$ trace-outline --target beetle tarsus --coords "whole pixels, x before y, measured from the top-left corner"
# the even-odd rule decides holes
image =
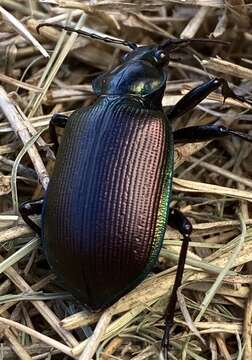
[[[49,124],[49,133],[52,141],[54,145],[53,146],[54,153],[57,154],[57,152],[59,145],[57,137],[56,128],[56,127],[65,128],[66,124],[68,120],[68,116],[61,114],[55,113],[52,117]]]
[[[172,323],[167,321],[165,324],[165,328],[163,337],[161,342],[161,346],[163,351],[164,359],[167,360],[169,359],[169,347],[170,343],[169,340],[171,329],[173,324]]]
[[[220,40],[216,40],[200,38],[192,38],[194,39],[188,38],[178,39],[174,38],[176,39],[169,39],[163,42],[159,47],[159,49],[161,49],[165,51],[171,52],[175,51],[180,48],[184,48],[188,46],[190,46],[194,44],[217,43],[224,45],[228,45],[230,43]]]
[[[42,197],[41,199],[39,199],[31,201],[27,201],[23,203],[19,206],[19,211],[24,221],[40,236],[41,236],[41,229],[34,221],[30,219],[30,216],[35,215],[41,215],[43,206],[44,200]]]
[[[252,105],[252,102],[246,99],[245,97],[237,95],[234,92],[229,86],[226,80],[221,78],[220,79],[220,80],[222,84],[222,90],[221,88],[222,95],[224,99],[223,98],[223,103],[225,103],[225,101],[228,97],[250,105]]]

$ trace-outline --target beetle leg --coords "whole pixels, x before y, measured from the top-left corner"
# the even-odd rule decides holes
[[[224,100],[229,97],[243,102],[251,103],[241,96],[236,95],[229,86],[226,80],[222,78],[216,78],[208,81],[198,86],[190,91],[173,107],[171,111],[166,114],[169,120],[173,120],[183,115],[194,108],[212,92],[218,88],[222,86],[222,93]]]
[[[58,139],[57,140],[56,126],[61,128],[65,128],[68,118],[66,115],[58,114],[57,113],[52,116],[52,117],[49,124],[49,132],[52,142],[54,143],[53,148],[53,149],[56,155],[59,146]]]
[[[39,199],[31,201],[27,201],[23,203],[19,206],[19,211],[24,221],[40,236],[41,234],[41,229],[34,221],[30,219],[30,216],[35,215],[39,215],[43,212],[42,211],[44,200],[44,198],[40,198],[42,199]]]
[[[169,338],[172,325],[174,321],[175,310],[177,299],[177,291],[181,284],[183,275],[186,257],[187,251],[189,244],[190,239],[190,235],[192,231],[192,226],[188,219],[179,211],[175,209],[170,209],[168,221],[168,225],[169,225],[179,231],[183,236],[183,240],[179,258],[178,264],[175,281],[173,287],[169,302],[165,311],[164,317],[165,319],[165,330],[164,335],[162,341],[162,346],[164,353],[165,359],[168,359]]]
[[[173,135],[174,139],[174,143],[192,143],[211,140],[223,137],[230,135],[236,136],[242,139],[247,141],[252,142],[252,136],[223,126],[213,125],[203,125],[199,126],[193,126],[180,129],[174,131]]]

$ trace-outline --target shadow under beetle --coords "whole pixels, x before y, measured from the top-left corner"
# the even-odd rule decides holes
[[[172,132],[171,121],[192,109],[211,92],[221,86],[224,98],[229,97],[244,101],[245,99],[234,94],[224,79],[216,78],[208,81],[189,92],[166,114],[161,106],[166,84],[166,72],[164,68],[169,62],[170,53],[179,48],[203,41],[199,39],[176,39],[165,41],[162,45],[138,46],[129,42],[106,38],[101,40],[124,44],[133,50],[125,56],[122,64],[96,78],[93,83],[93,89],[98,98],[93,105],[77,110],[69,118],[55,113],[50,122],[49,130],[57,152],[58,148],[55,126],[65,127],[64,135],[58,152],[54,170],[45,198],[21,204],[20,212],[24,219],[41,237],[49,264],[66,288],[82,303],[94,310],[110,305],[142,281],[150,271],[157,260],[162,244],[167,224],[178,230],[183,236],[183,240],[174,287],[165,314],[165,333],[162,341],[165,357],[168,358],[169,335],[174,316],[177,297],[177,290],[181,283],[192,226],[182,213],[174,209],[169,209],[172,189],[174,143],[188,143],[209,140],[230,135],[234,135],[251,142],[251,136],[222,126],[210,125],[188,127]],[[30,219],[30,215],[43,213],[41,229]],[[54,26],[86,35],[83,31],[57,25],[44,24],[40,26]],[[100,38],[92,33],[91,37]]]

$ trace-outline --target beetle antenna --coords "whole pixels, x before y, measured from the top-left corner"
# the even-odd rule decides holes
[[[159,47],[160,50],[164,50],[170,52],[172,52],[180,48],[186,47],[191,45],[194,43],[204,44],[205,43],[216,43],[224,45],[229,45],[229,42],[224,41],[220,40],[216,40],[200,38],[194,38],[192,39],[171,39],[167,40],[162,44]]]
[[[193,42],[198,43],[211,43],[209,44],[213,43],[217,44],[226,45],[224,46],[230,45],[230,42],[221,40],[213,39],[196,38],[192,38],[194,39],[189,39],[187,40],[191,40],[189,41],[193,43]]]
[[[37,25],[36,29],[38,33],[40,32],[40,28],[45,26],[52,27],[59,29],[65,30],[69,32],[74,32],[86,37],[88,37],[105,42],[110,43],[125,45],[126,46],[133,50],[134,50],[138,47],[135,43],[128,41],[115,38],[114,37],[102,36],[95,33],[90,33],[90,32],[79,29],[75,29],[69,26],[65,26],[58,24],[44,23]]]

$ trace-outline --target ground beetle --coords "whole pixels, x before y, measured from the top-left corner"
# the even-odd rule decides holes
[[[251,142],[251,136],[222,126],[210,125],[188,127],[172,132],[171,121],[192,109],[211,92],[221,86],[223,96],[245,101],[242,97],[235,95],[225,80],[217,77],[197,87],[184,96],[167,115],[162,107],[162,100],[166,84],[166,73],[165,68],[169,61],[170,53],[177,49],[202,41],[198,39],[174,39],[166,41],[162,45],[138,46],[129,42],[106,38],[101,40],[124,44],[133,50],[125,56],[122,64],[96,78],[93,83],[93,89],[98,98],[93,105],[75,111],[69,118],[58,114],[54,115],[50,122],[49,130],[57,151],[58,147],[55,126],[65,127],[63,139],[58,152],[54,171],[45,198],[20,205],[20,212],[25,220],[42,238],[45,251],[49,264],[67,289],[82,303],[93,309],[99,309],[113,303],[145,278],[156,262],[161,248],[167,224],[180,231],[184,239],[182,245],[174,287],[165,314],[166,329],[162,344],[167,358],[170,329],[173,321],[177,296],[177,290],[181,283],[184,268],[186,253],[192,229],[190,222],[177,210],[169,209],[173,172],[173,151],[174,143],[186,143],[209,140],[229,135],[234,135]],[[43,213],[41,229],[30,219],[30,215]],[[74,30],[81,34],[90,35],[80,30]],[[72,28],[63,27],[72,32]],[[97,35],[90,36],[99,39]]]

